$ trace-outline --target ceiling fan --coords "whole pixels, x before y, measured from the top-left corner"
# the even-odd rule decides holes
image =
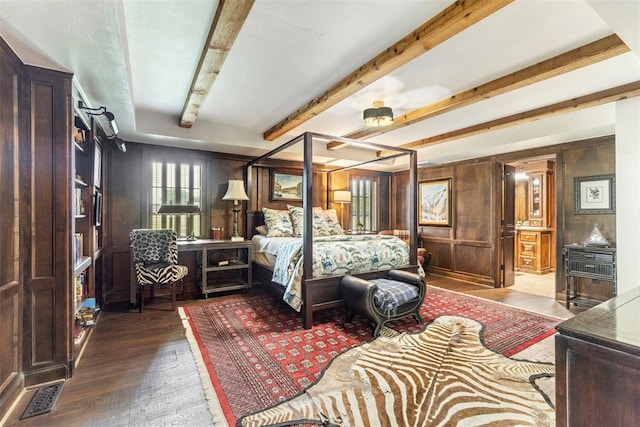
[[[383,106],[392,108],[394,112],[402,114],[451,96],[452,94],[450,90],[442,86],[433,84],[410,89],[406,89],[406,86],[399,77],[392,75],[387,75],[366,87],[351,97],[349,105],[354,109],[361,112],[373,106],[380,106],[381,102]]]

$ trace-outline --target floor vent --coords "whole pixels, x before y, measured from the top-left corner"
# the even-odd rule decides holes
[[[59,382],[51,385],[43,386],[38,389],[25,410],[20,419],[24,419],[50,412],[54,407],[61,392],[64,382]]]

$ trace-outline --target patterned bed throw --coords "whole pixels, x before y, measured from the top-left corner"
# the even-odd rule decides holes
[[[402,240],[394,236],[374,235],[335,235],[331,236],[314,237],[312,275],[315,278],[326,276],[336,276],[397,268],[409,265],[409,246]],[[296,310],[300,311],[302,303],[301,287],[302,269],[302,238],[286,244],[278,254],[274,268],[272,280],[286,287],[285,294],[283,299]]]

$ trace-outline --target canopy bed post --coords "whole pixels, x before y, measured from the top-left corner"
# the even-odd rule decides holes
[[[332,136],[306,132],[263,155],[248,162],[246,166],[246,178],[252,212],[247,212],[247,235],[251,237],[258,249],[255,253],[263,253],[262,264],[253,259],[255,281],[275,291],[294,309],[300,311],[304,327],[309,330],[313,325],[313,315],[316,311],[343,306],[339,283],[346,273],[366,279],[384,277],[388,271],[384,266],[414,272],[418,269],[416,253],[417,243],[417,153],[412,150]],[[329,178],[332,173],[365,166],[383,160],[390,160],[403,156],[409,156],[410,179],[407,200],[409,206],[410,238],[409,245],[393,236],[369,235],[345,235],[342,229],[329,228],[329,224],[339,224],[339,219],[331,217],[330,208],[330,188],[327,186],[326,209],[313,206],[314,196],[313,144],[317,142],[325,143],[337,141],[369,148],[378,152],[391,151],[396,153],[385,157],[363,156],[368,159],[352,166],[323,169],[330,184]],[[294,173],[289,177],[301,177],[297,184],[303,188],[296,192],[294,180],[282,187],[286,180],[279,182],[280,195],[274,196],[275,181],[265,186],[263,179],[274,179],[273,169],[282,167],[284,162],[269,158],[302,142],[302,174]],[[301,203],[302,207],[288,204],[288,200]],[[315,252],[323,259],[314,261]],[[264,190],[269,187],[268,201]],[[350,251],[359,256],[355,257],[347,255]],[[313,224],[317,217],[321,225]],[[264,226],[261,231],[255,228],[260,225]],[[255,236],[256,232],[263,235]]]
[[[409,175],[408,206],[414,208],[409,210],[409,214],[408,218],[410,238],[410,246],[412,249],[410,252],[410,264],[415,265],[417,262],[418,235],[417,230],[418,226],[417,215],[418,208],[417,197],[417,151],[412,151],[409,155]]]
[[[254,190],[253,185],[253,167],[251,164],[247,164],[245,168],[245,180],[247,188],[247,193],[249,197],[249,201],[245,213],[245,223],[246,231],[245,236],[247,236],[247,239],[251,239],[251,236],[254,234],[253,229],[253,225],[252,221],[248,221],[249,213],[254,211],[258,209],[257,204],[257,194]]]
[[[313,216],[312,212],[313,198],[313,190],[312,186],[313,180],[313,142],[311,133],[305,132],[303,140],[304,159],[303,180],[303,208],[304,224],[303,247],[303,259],[311,260],[313,256],[313,241],[314,237],[313,228]],[[312,267],[311,263],[303,263],[303,269],[302,290],[304,301],[302,310],[304,310],[303,315],[304,326],[307,330],[312,327],[313,319],[313,295],[308,284],[308,280],[312,278]]]

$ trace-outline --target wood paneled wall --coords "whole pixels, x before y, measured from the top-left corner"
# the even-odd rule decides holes
[[[430,270],[460,278],[470,278],[479,282],[493,285],[495,280],[494,266],[497,261],[497,252],[495,235],[496,207],[496,194],[494,188],[497,177],[495,161],[491,160],[465,162],[434,168],[419,168],[418,173],[418,182],[452,178],[451,205],[451,227],[419,225],[418,231],[423,245],[431,254]],[[402,188],[407,188],[408,172],[394,175],[394,186],[398,192]],[[406,228],[407,224],[403,214],[402,218],[396,217],[396,228]],[[395,212],[406,212],[404,205]]]
[[[13,401],[17,398],[23,386],[22,361],[22,293],[23,279],[19,261],[20,257],[19,248],[20,234],[18,209],[20,205],[19,178],[19,110],[21,71],[21,63],[1,38],[0,40],[0,118],[0,186],[3,192],[3,202],[0,211],[0,389],[0,414],[6,414]]]
[[[615,139],[611,136],[590,140],[570,143],[428,168],[419,168],[418,181],[452,178],[452,227],[418,226],[421,243],[432,255],[429,269],[436,273],[496,286],[500,284],[499,270],[501,164],[545,154],[555,154],[557,159],[556,200],[556,217],[552,223],[556,224],[557,240],[554,253],[556,265],[563,266],[562,253],[562,245],[584,241],[596,222],[611,243],[615,244],[615,215],[575,215],[573,179],[577,177],[615,173]],[[406,228],[406,189],[408,185],[408,172],[394,173],[392,186],[393,228]],[[563,267],[559,267],[556,273],[557,281],[564,287]],[[598,298],[606,297],[597,293],[606,287],[593,286],[592,295]]]
[[[71,240],[72,236],[71,219],[71,189],[72,175],[71,158],[71,75],[35,67],[24,67],[23,93],[28,101],[30,114],[21,115],[29,132],[22,132],[20,163],[20,182],[22,196],[20,208],[23,253],[22,262],[24,274],[24,323],[23,368],[27,386],[67,377],[73,363],[73,339],[70,332],[72,316],[71,297]]]
[[[122,153],[112,144],[106,145],[107,165],[108,199],[105,204],[108,234],[106,249],[106,301],[129,301],[130,279],[130,263],[129,234],[132,229],[149,227],[150,213],[151,163],[153,159],[170,159],[178,163],[204,159],[202,205],[203,206],[200,235],[204,238],[211,238],[211,227],[225,227],[225,239],[231,233],[233,221],[232,202],[222,200],[230,179],[243,179],[245,158],[195,150],[170,148],[146,144],[127,143],[127,153]],[[193,273],[195,269],[195,260],[186,255],[181,255],[181,262],[185,262]],[[194,277],[191,273],[186,280],[189,292],[197,292]],[[243,204],[239,218],[239,231],[244,229],[244,213],[247,203]]]
[[[72,259],[71,243],[73,232],[71,217],[71,193],[73,178],[71,139],[71,74],[24,65],[0,37],[0,164],[0,186],[3,190],[3,202],[0,208],[0,421],[23,387],[69,378],[73,365],[72,309],[71,305]]]
[[[130,300],[130,264],[129,233],[132,229],[149,227],[150,214],[149,210],[150,168],[152,158],[170,158],[177,162],[196,158],[205,159],[203,207],[201,236],[210,239],[210,227],[224,227],[225,239],[230,235],[233,223],[232,202],[221,200],[227,189],[229,179],[245,179],[245,164],[252,158],[194,150],[171,148],[146,144],[127,143],[127,153],[122,153],[109,143],[105,148],[107,167],[108,197],[105,201],[107,228],[110,232],[106,238],[106,302]],[[279,164],[275,161],[274,165],[253,167],[252,187],[248,190],[251,201],[241,206],[239,218],[239,233],[247,236],[245,211],[268,207],[274,209],[287,209],[287,204],[301,206],[301,202],[273,201],[270,196],[270,175],[272,170],[302,172],[302,164],[293,162]],[[340,205],[332,202],[332,190],[341,190],[349,188],[350,172],[329,174],[319,168],[313,173],[314,206],[330,207],[335,208],[340,218]],[[380,176],[381,206],[379,216],[381,228],[389,228],[390,222],[391,204],[389,200],[391,177],[389,173],[372,173]],[[196,264],[194,253],[182,253],[179,262],[186,264],[191,272],[195,272]],[[194,274],[190,273],[186,280],[189,292],[198,292]],[[349,217],[348,205],[345,205],[345,220]]]
[[[562,189],[563,193],[558,202],[564,215],[558,219],[558,244],[557,251],[561,254],[563,245],[582,242],[587,239],[596,223],[601,232],[614,247],[616,243],[616,214],[575,214],[575,197],[574,178],[611,174],[615,174],[615,142],[613,136],[585,141],[573,145],[571,149],[563,151],[556,172],[558,183],[558,189]],[[582,296],[599,300],[612,298],[611,287],[607,282],[603,282],[604,286],[599,286],[600,282],[581,279],[579,283],[579,291]],[[564,281],[564,275],[559,278]],[[561,272],[564,268],[558,268]]]

